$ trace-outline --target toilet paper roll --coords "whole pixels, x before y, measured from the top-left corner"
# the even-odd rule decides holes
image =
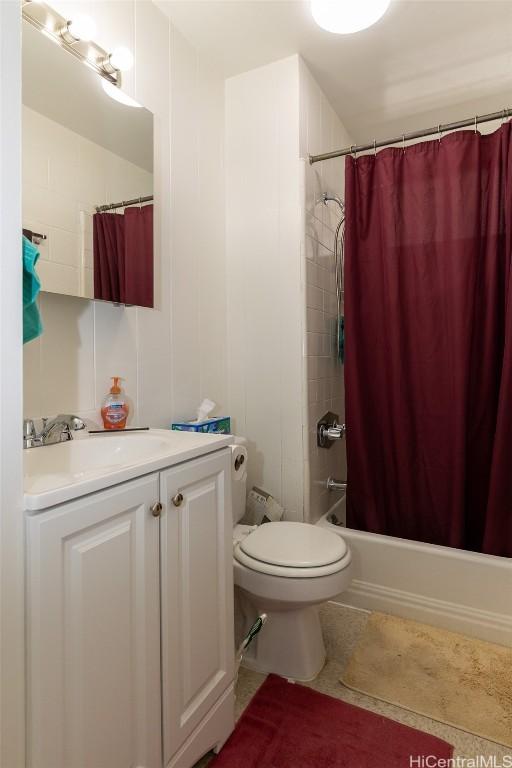
[[[248,452],[244,445],[230,445],[231,453],[231,463],[232,479],[237,482],[245,481],[247,477],[247,471],[246,473],[247,466]]]

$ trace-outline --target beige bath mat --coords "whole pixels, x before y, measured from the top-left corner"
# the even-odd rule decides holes
[[[512,649],[466,637],[452,632],[385,614],[372,613],[340,682],[350,688],[512,748]]]

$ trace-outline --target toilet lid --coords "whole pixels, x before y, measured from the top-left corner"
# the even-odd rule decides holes
[[[241,551],[254,560],[284,567],[297,568],[316,568],[334,563],[342,559],[347,553],[348,549],[344,540],[335,533],[313,525],[305,523],[283,521],[263,524],[247,536],[239,545]]]

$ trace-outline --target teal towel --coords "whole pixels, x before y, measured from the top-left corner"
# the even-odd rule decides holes
[[[43,330],[38,307],[36,301],[41,285],[35,267],[37,261],[39,257],[39,252],[33,243],[23,235],[23,245],[22,249],[23,255],[23,343],[26,343],[36,338],[41,334]]]
[[[344,344],[345,340],[344,333],[344,316],[339,316],[338,321],[338,360],[342,363],[344,363]]]

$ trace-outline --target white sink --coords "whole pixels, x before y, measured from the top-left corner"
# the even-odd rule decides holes
[[[40,510],[144,474],[161,469],[222,448],[231,442],[232,436],[201,434],[163,430],[150,430],[146,431],[82,436],[59,444],[24,450],[24,495],[25,509],[32,511]]]

